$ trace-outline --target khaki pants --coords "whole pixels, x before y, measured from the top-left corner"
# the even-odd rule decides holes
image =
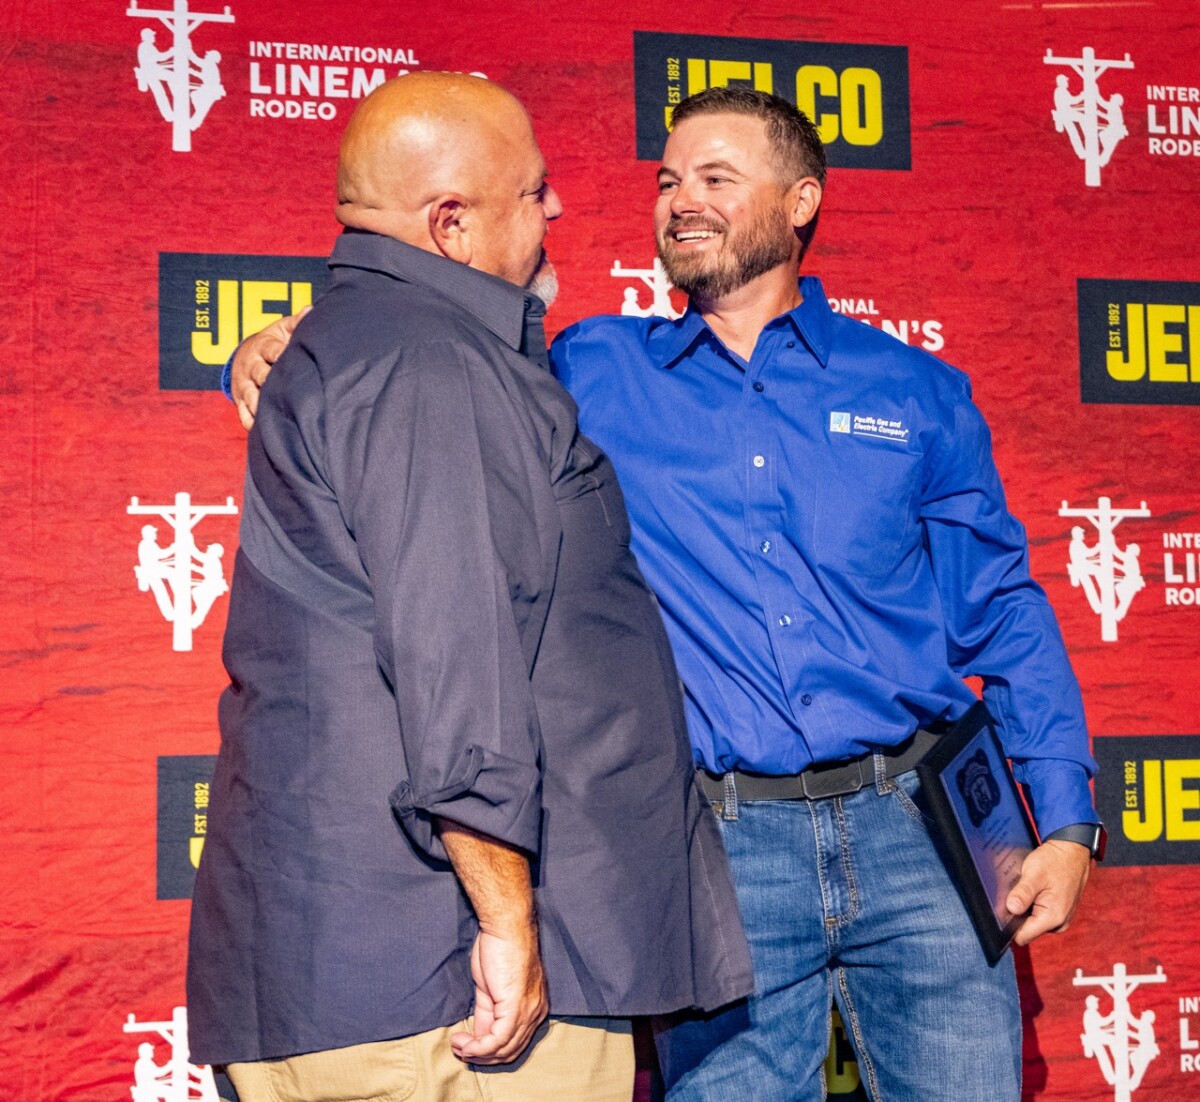
[[[540,1027],[528,1049],[512,1064],[482,1067],[464,1064],[452,1054],[450,1034],[468,1027],[465,1022],[404,1038],[296,1056],[282,1060],[232,1064],[226,1070],[243,1102],[631,1102],[635,1069],[631,1027],[627,1020],[592,1018],[551,1018]]]

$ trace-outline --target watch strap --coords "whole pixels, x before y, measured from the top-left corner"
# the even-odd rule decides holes
[[[1055,830],[1045,837],[1043,841],[1059,840],[1075,842],[1084,846],[1088,849],[1093,859],[1099,861],[1103,860],[1107,836],[1103,823],[1078,823],[1068,825]]]

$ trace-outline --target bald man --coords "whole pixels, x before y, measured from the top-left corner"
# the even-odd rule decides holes
[[[192,1059],[226,1067],[244,1102],[433,1099],[629,1101],[634,1071],[627,1016],[720,1005],[751,990],[751,967],[716,826],[695,783],[674,665],[655,603],[631,556],[625,506],[606,456],[577,431],[575,405],[548,371],[542,318],[554,277],[542,247],[548,224],[562,213],[523,107],[482,79],[419,73],[383,85],[358,106],[341,145],[332,286],[301,322],[259,402],[249,448],[242,527],[224,649],[231,682],[219,706],[222,738],[193,910],[187,982]]]

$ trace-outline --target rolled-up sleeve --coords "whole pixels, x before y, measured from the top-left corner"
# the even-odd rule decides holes
[[[1096,821],[1088,781],[1096,766],[1089,752],[1082,699],[1054,613],[1041,587],[1030,577],[1025,529],[1009,513],[993,458],[989,430],[964,388],[943,423],[951,426],[930,454],[923,491],[922,516],[939,594],[944,608],[951,665],[961,675],[979,674],[984,681],[984,698],[997,722],[1017,779],[1028,786],[1042,835],[1070,823]]]
[[[402,764],[391,807],[412,842],[430,856],[445,858],[433,821],[443,816],[532,853],[537,851],[541,824],[540,736],[521,624],[514,612],[514,600],[538,586],[539,534],[531,524],[527,550],[494,539],[493,521],[522,513],[533,491],[519,433],[480,433],[481,417],[499,418],[494,391],[480,392],[479,373],[461,348],[448,341],[396,359],[377,395],[364,385],[358,408],[349,410],[339,442],[350,478],[343,494],[347,522],[368,575],[375,604],[375,649],[381,669],[394,691],[401,735]]]

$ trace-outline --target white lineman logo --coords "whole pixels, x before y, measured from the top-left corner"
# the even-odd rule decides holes
[[[169,1022],[138,1022],[131,1013],[123,1027],[125,1033],[156,1033],[170,1045],[170,1055],[163,1065],[155,1061],[155,1045],[147,1041],[138,1045],[138,1056],[134,1065],[134,1084],[130,1091],[132,1102],[220,1102],[211,1068],[190,1064],[185,1007],[176,1007]]]
[[[1143,983],[1165,983],[1166,977],[1160,965],[1154,975],[1128,975],[1124,963],[1117,963],[1109,976],[1084,977],[1081,969],[1076,970],[1073,986],[1099,986],[1110,996],[1112,1009],[1108,1016],[1101,1013],[1098,995],[1090,994],[1086,997],[1081,1040],[1085,1056],[1095,1059],[1107,1083],[1114,1088],[1114,1102],[1131,1102],[1132,1094],[1140,1085],[1149,1064],[1159,1053],[1153,1026],[1156,1014],[1149,1010],[1134,1016],[1129,1003],[1129,995]]]
[[[1134,597],[1145,585],[1139,562],[1140,548],[1135,542],[1122,549],[1113,538],[1116,526],[1126,517],[1147,517],[1151,515],[1143,500],[1139,509],[1113,509],[1109,497],[1100,497],[1096,508],[1071,509],[1064,500],[1058,514],[1063,517],[1087,517],[1100,536],[1095,545],[1087,545],[1083,526],[1073,526],[1067,568],[1072,586],[1082,588],[1093,611],[1101,617],[1101,639],[1106,642],[1117,641],[1117,625],[1125,616]]]
[[[683,315],[673,307],[669,293],[673,287],[659,259],[655,258],[650,269],[631,269],[623,267],[619,260],[614,262],[609,274],[615,278],[640,280],[651,291],[651,304],[644,307],[640,304],[638,288],[631,286],[625,289],[620,314],[627,316],[647,317],[657,316],[673,320]]]
[[[200,551],[193,538],[193,529],[203,517],[214,514],[229,515],[238,513],[231,497],[224,506],[192,506],[188,493],[177,493],[174,505],[140,505],[137,497],[132,497],[126,513],[158,516],[172,526],[174,541],[165,548],[158,542],[158,528],[148,523],[142,527],[134,571],[140,591],[152,593],[163,617],[173,625],[173,650],[191,651],[193,630],[201,625],[216,599],[228,590],[222,567],[223,545],[214,542]]]
[[[191,44],[191,32],[204,22],[232,23],[235,19],[226,5],[223,14],[190,13],[187,7],[187,0],[175,0],[172,11],[140,9],[136,0],[131,0],[127,16],[160,20],[171,34],[171,46],[167,49],[159,51],[155,31],[149,28],[142,30],[134,73],[139,91],[151,93],[163,118],[172,124],[172,149],[188,153],[191,149],[191,133],[202,124],[213,104],[225,95],[219,74],[220,52],[208,49],[202,57],[194,53]]]
[[[1086,47],[1078,58],[1057,57],[1048,49],[1044,60],[1046,64],[1071,67],[1081,79],[1083,85],[1077,94],[1071,90],[1069,77],[1064,73],[1057,77],[1052,116],[1057,133],[1066,133],[1076,154],[1085,164],[1085,183],[1090,187],[1101,186],[1100,170],[1108,164],[1116,147],[1128,134],[1123,115],[1123,97],[1117,93],[1105,100],[1099,93],[1098,78],[1110,68],[1133,69],[1134,65],[1127,52],[1123,60],[1096,59],[1094,48]]]

